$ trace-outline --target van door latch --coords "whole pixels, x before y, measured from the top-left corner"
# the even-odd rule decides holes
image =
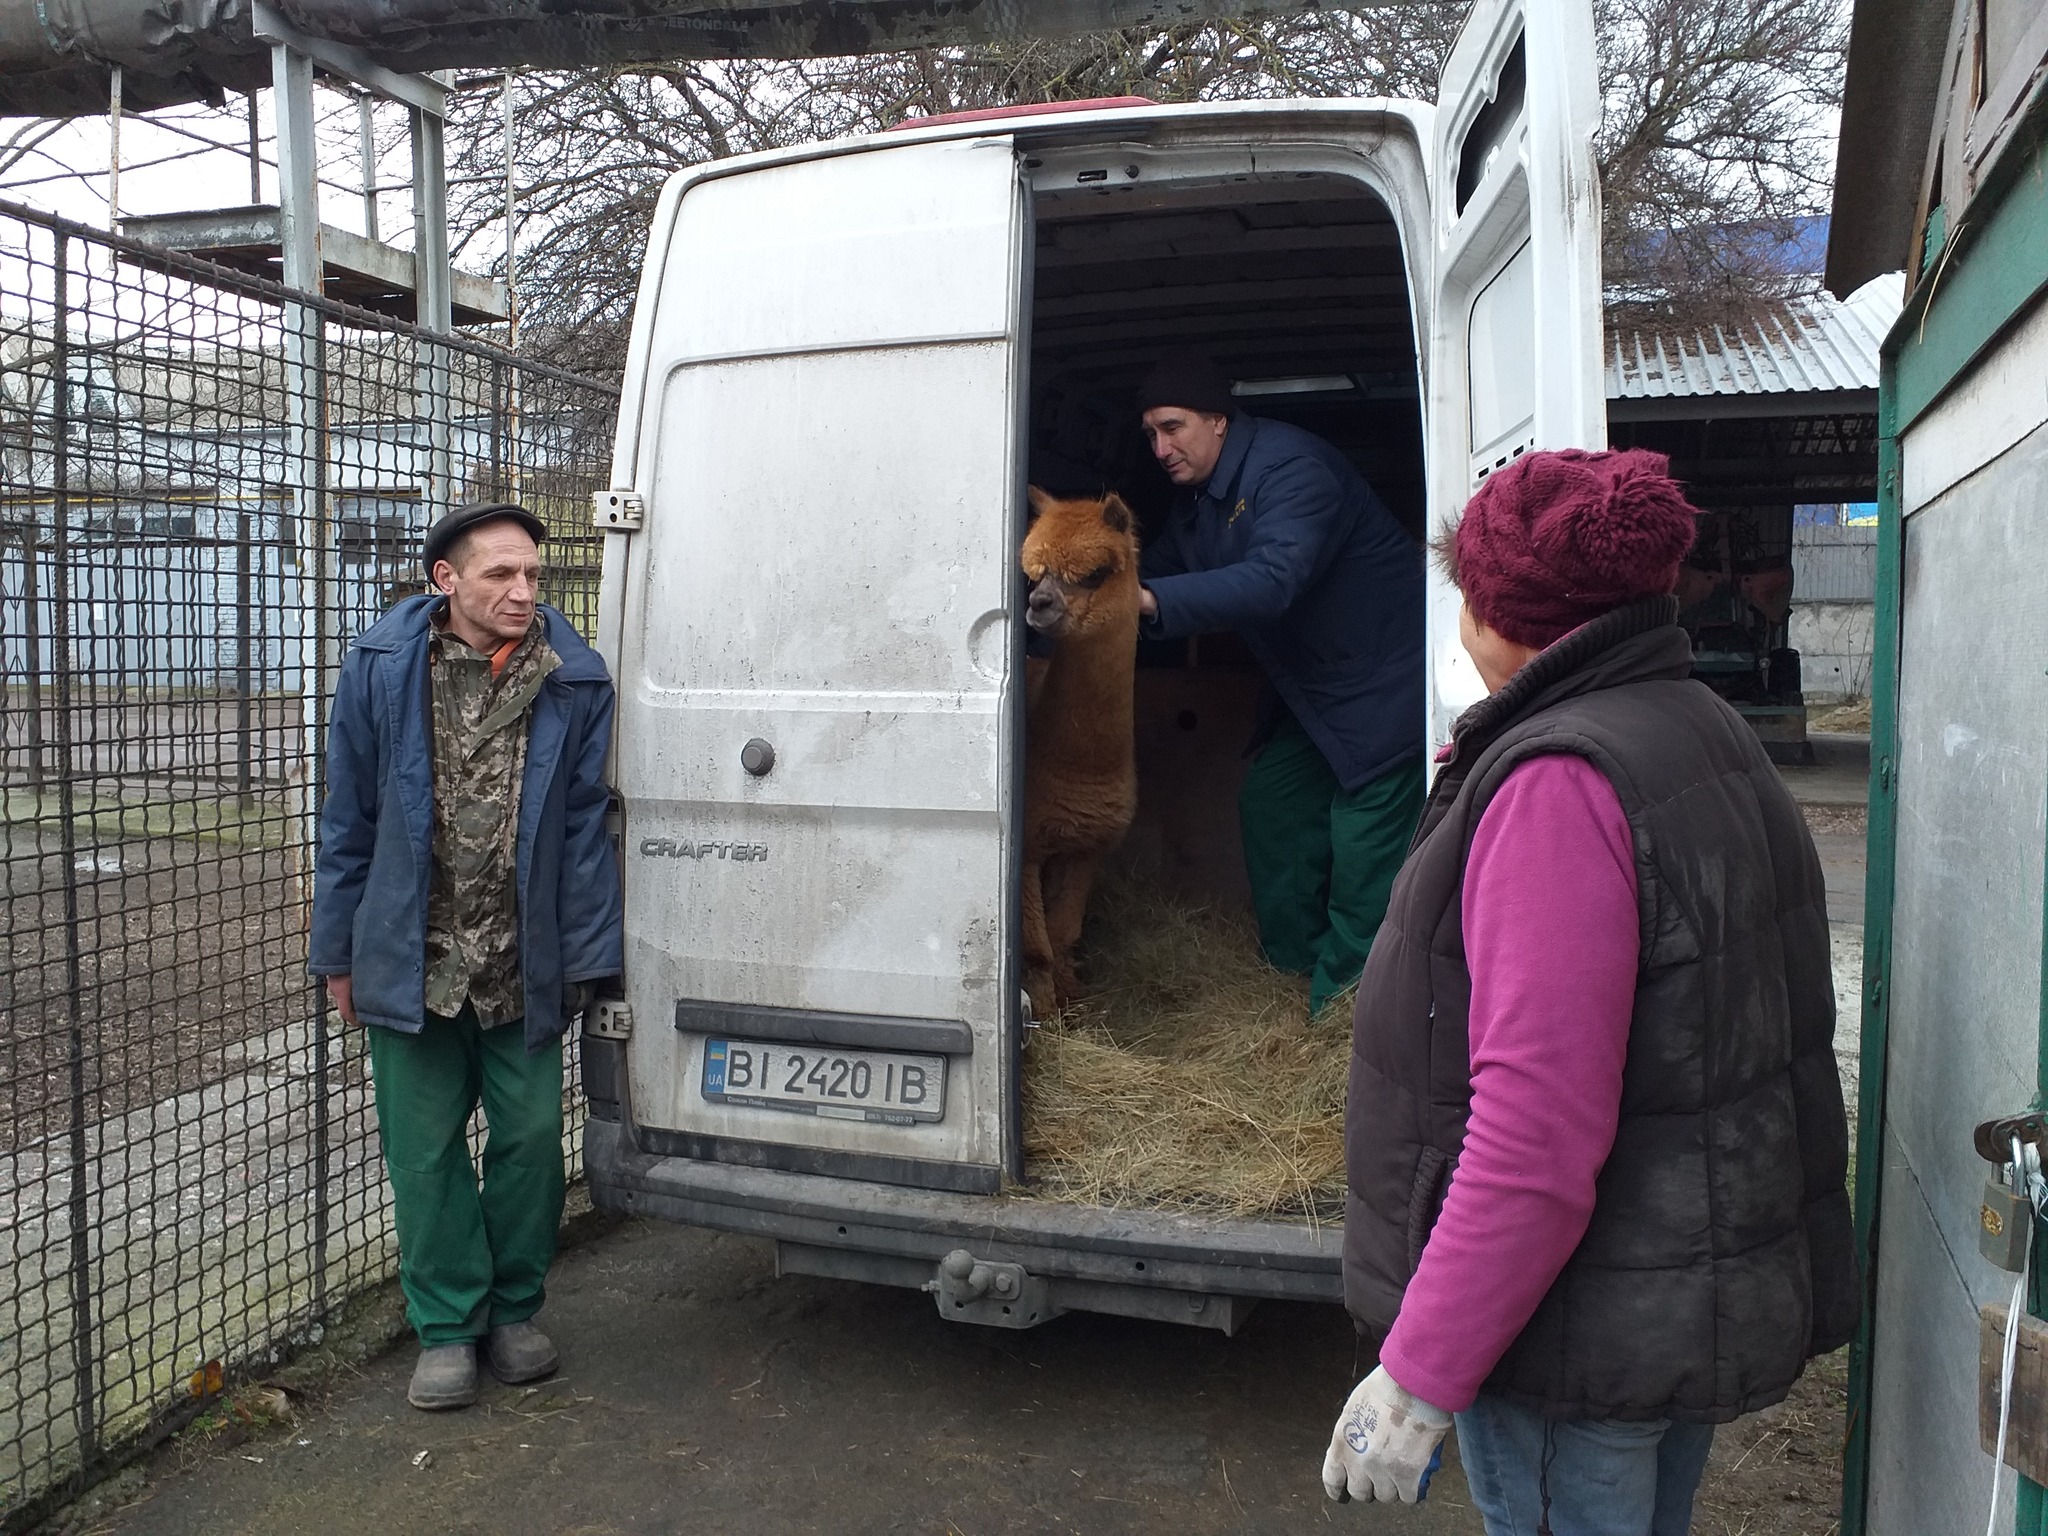
[[[585,1015],[585,1034],[595,1038],[622,1041],[629,1039],[632,1033],[632,1012],[629,1004],[621,999],[597,998]]]
[[[593,524],[599,531],[640,531],[644,525],[645,498],[636,491],[609,489],[593,494]]]

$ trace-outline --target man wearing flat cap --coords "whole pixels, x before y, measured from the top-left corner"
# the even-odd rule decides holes
[[[1423,554],[1347,459],[1312,433],[1238,410],[1228,378],[1207,358],[1178,354],[1159,363],[1143,379],[1135,399],[1152,452],[1179,492],[1168,524],[1141,557],[1143,634],[1161,639],[1235,630],[1260,666],[1269,686],[1239,807],[1244,851],[1264,953],[1274,966],[1311,977],[1311,1009],[1317,1010],[1357,980],[1386,910],[1389,893],[1419,818],[1424,787]]]
[[[354,642],[342,665],[332,715],[309,959],[346,1024],[366,1026],[382,1145],[393,1194],[402,1288],[422,1349],[407,1395],[420,1409],[459,1408],[476,1399],[479,1355],[502,1382],[527,1382],[554,1372],[558,1353],[536,1324],[563,1206],[563,1032],[622,963],[622,903],[617,865],[606,829],[605,763],[615,697],[605,665],[558,611],[538,602],[540,519],[513,503],[457,507],[429,529],[423,554],[430,592],[402,601]],[[468,1151],[466,1126],[480,1102],[488,1125],[480,1184]]]

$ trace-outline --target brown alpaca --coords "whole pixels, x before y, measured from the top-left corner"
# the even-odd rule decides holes
[[[1077,995],[1073,958],[1098,860],[1122,840],[1136,809],[1136,778],[1133,738],[1133,688],[1139,612],[1138,547],[1133,516],[1120,498],[1059,500],[1032,486],[1029,493],[1034,518],[1020,553],[1022,568],[1032,584],[1026,622],[1058,643],[1048,663],[1034,663],[1028,686],[1022,916],[1025,979],[1035,1017],[1046,1018]]]

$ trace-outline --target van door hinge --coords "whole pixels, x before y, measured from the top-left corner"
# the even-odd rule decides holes
[[[636,491],[609,489],[593,494],[593,524],[599,531],[640,531],[644,525],[644,497]]]
[[[623,1041],[630,1039],[632,1034],[632,1013],[630,1005],[623,1000],[599,998],[585,1014],[585,1034],[595,1038]]]

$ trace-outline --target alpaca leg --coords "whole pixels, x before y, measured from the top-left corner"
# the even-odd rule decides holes
[[[1056,990],[1062,1002],[1073,999],[1081,992],[1074,967],[1074,956],[1082,930],[1099,855],[1089,852],[1068,855],[1058,860],[1058,882],[1049,881],[1045,893],[1047,936],[1054,961]]]
[[[1030,996],[1033,1016],[1042,1020],[1050,1017],[1056,1008],[1056,991],[1052,951],[1048,937],[1042,880],[1045,872],[1045,861],[1028,851],[1024,862],[1021,896],[1021,937],[1026,990]]]

